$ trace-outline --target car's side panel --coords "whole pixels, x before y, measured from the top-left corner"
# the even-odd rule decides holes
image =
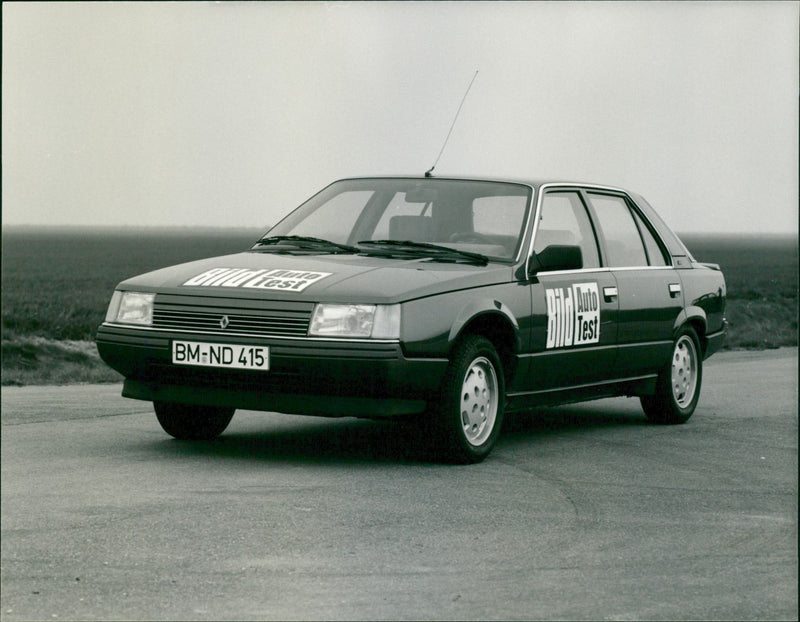
[[[448,342],[453,343],[466,327],[477,318],[488,315],[503,317],[501,321],[505,320],[513,331],[513,349],[518,352],[522,350],[519,323],[516,316],[507,305],[499,300],[481,297],[468,303],[459,313],[453,322],[451,327]]]
[[[410,301],[403,304],[402,325],[401,329],[403,349],[406,356],[417,358],[440,357],[447,358],[458,339],[468,332],[482,334],[493,342],[505,367],[507,389],[512,390],[525,375],[527,359],[521,357],[530,341],[531,319],[531,302],[529,288],[523,283],[512,282],[505,284],[446,293],[438,296]]]
[[[581,270],[538,274],[532,283],[533,309],[533,324],[529,349],[529,367],[525,385],[518,389],[526,391],[536,391],[582,384],[587,382],[602,381],[613,377],[613,367],[616,355],[618,303],[616,295],[616,282],[612,273],[606,270]]]
[[[726,286],[722,272],[716,269],[701,264],[693,263],[691,269],[685,269],[678,272],[684,288],[685,308],[675,324],[681,324],[686,321],[698,322],[702,325],[702,329],[699,333],[704,357],[709,356],[721,347],[727,323],[725,318]]]
[[[670,359],[675,321],[683,307],[682,282],[677,271],[671,268],[644,268],[640,269],[620,269],[614,271],[619,290],[618,342],[619,348],[615,368],[617,376],[627,376],[658,371]]]
[[[707,332],[712,333],[723,329],[726,298],[726,286],[722,272],[702,265],[694,263],[693,269],[679,271],[685,292],[685,303],[687,307],[695,306],[701,308],[707,317]]]
[[[401,335],[405,355],[415,357],[436,357],[447,356],[454,342],[458,338],[472,318],[488,313],[496,314],[498,322],[504,322],[519,335],[515,342],[521,344],[527,343],[530,326],[531,304],[529,290],[521,283],[508,283],[499,285],[450,292],[436,296],[414,300],[403,304]]]

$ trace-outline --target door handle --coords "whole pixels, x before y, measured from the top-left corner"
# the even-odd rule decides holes
[[[677,297],[681,292],[681,284],[679,283],[670,283],[668,287],[669,287],[669,293],[672,298]]]
[[[618,290],[616,286],[603,287],[603,295],[606,302],[610,302],[618,297]]]

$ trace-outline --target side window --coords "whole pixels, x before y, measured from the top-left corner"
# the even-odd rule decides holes
[[[597,216],[599,226],[605,240],[608,266],[615,267],[648,266],[647,258],[640,234],[627,203],[623,198],[618,196],[589,193],[590,200]]]
[[[599,268],[599,257],[593,229],[587,213],[579,194],[575,192],[548,192],[542,200],[540,218],[534,244],[534,252],[540,252],[550,245],[577,245],[581,248],[584,268]]]
[[[637,223],[639,230],[644,241],[650,266],[664,266],[668,265],[663,253],[653,234],[640,215],[633,209],[634,217]]]

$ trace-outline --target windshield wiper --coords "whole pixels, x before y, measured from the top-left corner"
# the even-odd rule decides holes
[[[330,253],[359,253],[361,249],[344,244],[337,243],[332,241],[314,237],[293,235],[285,235],[283,236],[272,236],[261,238],[254,246],[251,250],[260,250],[264,247],[275,247],[274,252],[283,252],[295,250],[308,251],[322,251]]]
[[[464,251],[454,248],[429,243],[409,241],[389,240],[364,240],[357,243],[361,246],[374,247],[370,254],[402,256],[429,257],[435,260],[444,261],[466,261],[483,265],[488,264],[489,260],[487,256],[477,253]]]

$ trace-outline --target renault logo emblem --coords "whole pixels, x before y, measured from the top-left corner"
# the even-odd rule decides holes
[[[227,315],[223,315],[219,322],[220,328],[224,330],[225,329],[227,328],[230,322],[230,321]]]

